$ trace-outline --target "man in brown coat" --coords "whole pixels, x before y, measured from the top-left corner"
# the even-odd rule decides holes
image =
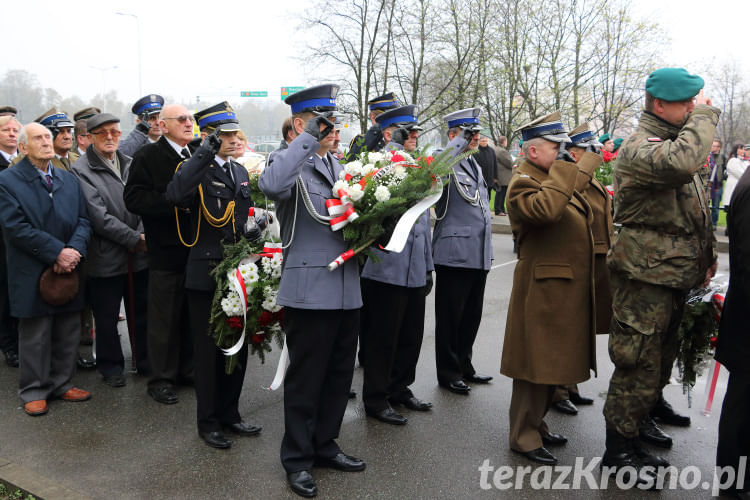
[[[508,214],[519,249],[507,319],[501,366],[501,373],[514,379],[510,408],[510,448],[533,461],[548,465],[556,464],[557,460],[543,445],[562,445],[568,440],[562,435],[550,433],[544,419],[557,385],[578,383],[587,380],[595,366],[593,292],[593,242],[590,228],[593,218],[590,207],[582,195],[575,191],[578,169],[574,163],[556,160],[561,143],[570,141],[560,118],[558,112],[533,121],[521,129],[525,159],[519,166],[508,188]],[[590,153],[580,160],[585,163],[602,161],[597,155]]]
[[[560,156],[565,155],[577,163],[579,167],[576,189],[589,203],[593,216],[591,229],[594,242],[594,265],[596,334],[608,334],[612,313],[612,299],[610,290],[609,273],[606,263],[606,256],[610,246],[613,234],[612,209],[612,201],[606,189],[594,176],[594,172],[601,164],[594,161],[582,162],[582,158],[587,151],[597,151],[601,145],[590,130],[588,123],[582,123],[570,132],[571,143],[566,145]],[[553,408],[563,413],[574,415],[578,412],[576,405],[593,405],[593,399],[581,395],[576,384],[557,387],[553,400]]]

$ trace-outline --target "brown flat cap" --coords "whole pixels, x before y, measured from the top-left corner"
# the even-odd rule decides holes
[[[11,106],[0,106],[0,116],[4,116],[9,115],[16,116],[17,114],[17,110],[15,107]]]

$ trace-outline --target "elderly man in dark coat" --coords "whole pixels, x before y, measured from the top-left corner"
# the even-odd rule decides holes
[[[41,415],[48,412],[47,399],[58,398],[69,401],[83,401],[90,398],[90,393],[73,387],[71,380],[74,373],[80,329],[80,312],[83,307],[82,288],[75,285],[81,259],[85,256],[90,233],[84,198],[76,177],[51,165],[54,154],[51,131],[39,124],[31,123],[24,128],[19,138],[22,150],[26,157],[15,166],[0,172],[0,220],[6,245],[8,266],[8,285],[13,292],[10,303],[12,315],[19,318],[19,350],[20,356],[19,395],[25,403],[25,412],[30,415]],[[75,273],[72,286],[62,287],[69,295],[55,298],[40,293],[40,279],[45,271],[51,269],[52,278]]]
[[[121,133],[118,118],[108,113],[100,113],[88,119],[87,126],[93,142],[86,150],[86,154],[72,165],[71,170],[79,179],[86,199],[88,213],[92,228],[92,240],[89,250],[87,267],[90,302],[95,319],[97,336],[96,348],[97,368],[106,384],[112,387],[123,387],[126,383],[124,376],[124,360],[117,329],[120,304],[124,297],[127,317],[135,336],[134,356],[138,373],[148,373],[146,327],[147,283],[148,277],[145,238],[140,218],[126,209],[123,194],[131,160],[118,150]]]
[[[736,483],[740,468],[744,462],[740,458],[750,456],[750,441],[747,430],[750,420],[750,370],[748,363],[750,356],[750,333],[747,328],[750,323],[750,260],[750,233],[746,230],[750,222],[750,169],[741,177],[732,196],[727,219],[729,238],[730,282],[722,315],[715,358],[728,369],[730,373],[720,419],[717,452],[717,467],[734,467],[734,481],[720,476],[722,483],[726,482],[727,491],[722,494],[734,495],[740,498],[750,498],[746,486]],[[744,467],[748,467],[745,459]]]

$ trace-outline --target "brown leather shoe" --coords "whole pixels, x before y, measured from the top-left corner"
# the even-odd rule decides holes
[[[24,409],[27,414],[31,416],[38,416],[46,414],[48,412],[48,408],[47,404],[45,400],[36,400],[24,404]]]
[[[66,401],[79,402],[89,400],[91,397],[91,393],[87,391],[74,387],[63,394],[60,398]]]

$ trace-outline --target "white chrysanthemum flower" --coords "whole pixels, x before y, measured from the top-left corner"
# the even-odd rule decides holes
[[[360,200],[364,196],[364,192],[360,184],[353,184],[350,188],[349,197],[352,201],[356,202]]]
[[[221,304],[222,309],[227,316],[238,316],[242,314],[243,308],[241,300],[239,296],[236,291],[230,290],[226,296],[222,299]]]
[[[389,201],[391,194],[388,188],[384,185],[379,185],[376,189],[374,194],[377,201],[382,202]]]
[[[377,162],[382,161],[386,159],[386,157],[383,153],[379,152],[373,152],[368,154],[368,161],[369,163],[376,164]]]
[[[344,180],[337,180],[332,189],[333,196],[337,198],[339,197],[339,191],[342,190],[346,193],[348,193],[350,188],[348,183]]]
[[[369,174],[375,170],[375,166],[371,163],[368,163],[362,167],[361,172],[362,176],[368,175]]]
[[[344,167],[347,173],[353,176],[361,175],[362,167],[363,166],[361,162],[357,160],[350,162],[346,163]]]
[[[339,180],[344,180],[346,176],[347,173],[345,169],[344,169],[340,171],[338,176]]]

